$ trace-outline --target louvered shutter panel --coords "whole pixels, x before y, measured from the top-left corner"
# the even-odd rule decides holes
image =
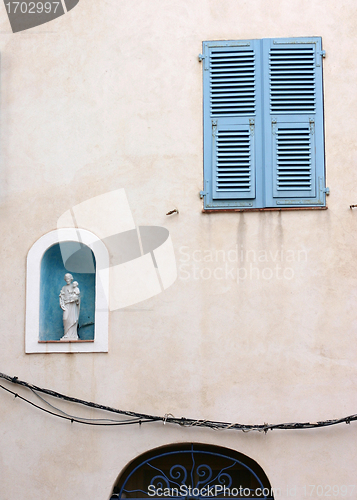
[[[321,38],[288,39],[263,40],[264,80],[264,103],[265,163],[266,193],[266,206],[319,205],[324,204],[324,150],[323,131]]]
[[[259,54],[256,41],[252,40],[245,42],[204,42],[204,162],[205,190],[207,194],[205,198],[205,207],[219,207],[252,206],[256,195],[256,141],[257,133],[261,138],[260,107],[260,97],[258,93],[257,83],[259,80],[260,68],[258,64]]]
[[[273,197],[299,197],[303,196],[307,197],[311,197],[315,196],[316,188],[316,182],[315,175],[316,171],[315,148],[313,129],[313,124],[305,123],[280,123],[272,126],[274,130],[272,135],[273,147],[273,180],[274,178],[273,193]]]
[[[213,198],[217,199],[222,198],[255,198],[255,169],[254,146],[254,136],[250,130],[249,125],[236,123],[230,124],[225,120],[220,120],[213,133],[214,137],[213,142]]]

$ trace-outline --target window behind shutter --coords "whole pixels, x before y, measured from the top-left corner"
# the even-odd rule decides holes
[[[205,207],[226,206],[230,207],[241,206],[253,206],[256,195],[256,158],[255,143],[257,134],[261,135],[261,118],[259,89],[260,75],[260,56],[256,41],[252,40],[244,42],[204,42],[204,139],[205,149],[204,153],[205,177]]]
[[[265,98],[264,113],[266,189],[266,206],[320,205],[324,203],[323,183],[324,167],[322,89],[321,38],[302,39],[289,39],[263,40]]]

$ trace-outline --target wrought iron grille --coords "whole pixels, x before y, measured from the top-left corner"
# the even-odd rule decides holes
[[[223,448],[216,448],[220,451],[211,451],[202,447],[192,445],[187,449],[166,450],[156,454],[151,454],[149,458],[144,459],[139,463],[134,463],[130,471],[122,476],[113,492],[112,499],[153,499],[198,500],[227,499],[273,500],[273,494],[268,480],[261,467],[248,457],[238,454],[239,458],[225,453],[230,451]]]

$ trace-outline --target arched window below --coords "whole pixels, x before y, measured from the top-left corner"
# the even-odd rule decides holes
[[[116,482],[112,492],[111,500],[121,499],[170,499],[189,500],[198,499],[202,500],[222,498],[227,499],[274,500],[273,491],[269,481],[262,468],[252,459],[247,456],[230,449],[215,446],[199,444],[177,444],[152,450],[140,456],[131,462],[122,472]]]

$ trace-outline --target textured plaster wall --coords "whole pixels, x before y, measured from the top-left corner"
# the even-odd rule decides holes
[[[357,214],[348,205],[357,203],[356,137],[357,103],[354,88],[357,75],[355,53],[357,16],[354,1],[310,0],[237,0],[103,1],[83,0],[69,13],[53,22],[13,35],[3,5],[0,11],[1,91],[0,162],[1,292],[0,343],[1,371],[69,395],[140,412],[249,423],[311,421],[341,417],[356,412],[357,356],[357,270],[355,265]],[[197,58],[203,40],[301,36],[321,36],[327,54],[324,65],[326,160],[327,184],[331,190],[327,211],[203,214],[198,192],[202,189],[202,70]],[[116,477],[129,460],[151,448],[172,442],[204,442],[230,447],[250,456],[262,466],[274,487],[355,484],[357,424],[313,431],[275,431],[266,435],[186,429],[155,424],[139,427],[103,429],[72,424],[45,414],[1,391],[0,499],[12,500],[26,494],[35,499],[107,500]],[[163,225],[171,231],[180,275],[173,286],[151,300],[110,313],[109,354],[24,354],[26,254],[34,241],[53,228],[64,211],[89,198],[117,188],[125,188],[137,225]],[[229,251],[243,251],[244,261],[227,262]],[[89,414],[72,406],[61,406],[70,413]],[[180,214],[167,217],[165,212],[177,206]],[[261,277],[266,267],[274,273],[271,279]],[[222,251],[216,263],[211,251]],[[243,276],[246,268],[247,277],[238,281],[231,274]]]

